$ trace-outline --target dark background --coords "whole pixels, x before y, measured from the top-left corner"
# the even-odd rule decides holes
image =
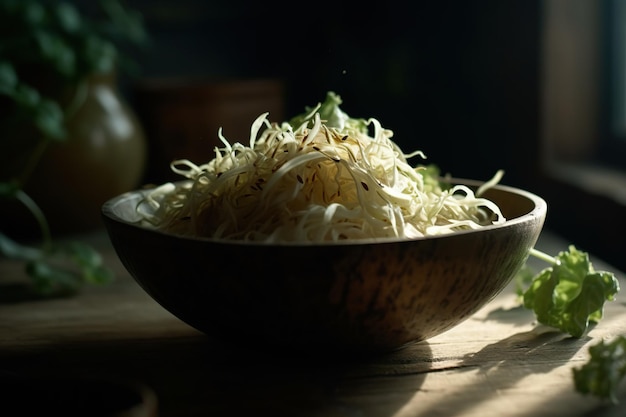
[[[285,5],[281,2],[240,0],[200,1],[189,0],[163,1],[134,0],[126,3],[142,12],[152,39],[152,46],[137,57],[141,65],[141,77],[278,78],[285,84],[285,115],[294,115],[323,99],[330,89],[342,97],[344,110],[353,117],[375,117],[386,127],[394,131],[394,139],[405,151],[422,150],[431,162],[457,177],[488,179],[499,169],[506,169],[505,182],[512,185],[530,186],[527,176],[532,169],[538,131],[538,69],[540,1],[416,2],[392,0],[369,5],[355,0]],[[128,92],[132,101],[132,86]]]

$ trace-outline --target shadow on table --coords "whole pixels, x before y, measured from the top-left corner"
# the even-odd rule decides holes
[[[507,338],[486,346],[478,352],[466,355],[463,359],[463,367],[480,366],[481,372],[496,371],[500,368],[507,372],[505,368],[514,364],[541,364],[541,372],[549,372],[554,368],[569,360],[587,340],[575,338],[557,330],[547,327],[539,326],[531,331],[514,334]]]
[[[573,357],[588,340],[584,338],[578,339],[548,327],[539,326],[531,331],[517,333],[499,341],[486,346],[479,351],[464,355],[457,372],[476,372],[487,377],[472,379],[472,384],[465,387],[456,387],[447,395],[445,405],[436,405],[428,410],[421,410],[423,415],[443,415],[450,410],[461,409],[469,406],[476,409],[480,409],[482,403],[486,403],[500,391],[514,390],[517,383],[531,374],[548,373],[570,361]],[[487,380],[489,385],[493,385],[494,389],[486,389],[481,386],[474,386],[478,381],[482,381],[479,385],[484,384]],[[552,398],[548,401],[559,401]]]
[[[538,328],[532,331],[518,333],[485,347],[477,352],[454,358],[433,358],[431,346],[426,342],[413,343],[405,349],[374,357],[345,356],[332,358],[287,349],[269,354],[261,350],[254,339],[246,344],[233,345],[221,342],[202,334],[160,339],[117,340],[50,344],[31,351],[0,352],[0,367],[32,376],[50,375],[85,376],[140,381],[153,389],[159,401],[159,416],[174,416],[226,415],[236,416],[269,414],[278,417],[337,417],[394,416],[408,404],[419,400],[424,382],[432,372],[484,372],[501,389],[511,388],[521,379],[534,372],[546,373],[570,360],[585,342],[546,328]],[[492,397],[494,391],[469,386],[455,389],[446,394],[445,404],[416,405],[419,415],[438,415],[462,406],[474,405],[478,407]]]
[[[152,388],[156,394],[159,402],[159,415],[163,417],[172,416],[220,415],[241,416],[269,414],[276,417],[348,417],[365,415],[363,407],[376,407],[379,415],[392,415],[415,395],[426,377],[433,361],[430,346],[426,343],[420,343],[410,348],[408,357],[405,350],[374,357],[348,356],[328,358],[309,353],[289,351],[268,353],[260,350],[254,340],[247,344],[232,345],[220,342],[201,334],[191,336],[159,340],[150,339],[88,342],[53,344],[26,352],[20,351],[0,353],[0,367],[25,376],[42,377],[58,375],[138,381]],[[381,396],[392,400],[380,402]]]

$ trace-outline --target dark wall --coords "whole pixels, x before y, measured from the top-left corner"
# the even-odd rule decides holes
[[[419,149],[425,152],[429,160],[455,176],[488,179],[500,168],[506,171],[504,183],[527,186],[536,158],[539,117],[539,55],[540,1],[516,1],[422,2],[388,0],[371,7],[356,1],[305,3],[286,7],[273,0],[263,2],[248,0],[213,1],[195,0],[134,0],[126,3],[143,11],[153,39],[153,47],[141,54],[142,76],[191,76],[241,78],[280,78],[286,85],[286,115],[295,114],[323,99],[327,90],[336,91],[344,99],[344,110],[354,117],[375,117],[395,132],[395,140],[407,151]]]

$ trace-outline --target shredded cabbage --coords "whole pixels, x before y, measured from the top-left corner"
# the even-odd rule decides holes
[[[224,146],[215,148],[215,158],[202,165],[197,165],[186,159],[172,161],[171,169],[189,180],[175,183],[166,183],[150,191],[137,208],[143,219],[158,228],[173,233],[197,237],[272,242],[316,242],[376,238],[411,238],[448,233],[502,223],[505,219],[496,204],[480,196],[483,190],[499,182],[501,171],[477,192],[464,185],[445,186],[437,180],[436,171],[424,165],[412,166],[407,161],[414,157],[427,158],[420,150],[406,155],[391,139],[393,132],[382,127],[378,120],[371,118],[367,120],[350,118],[337,107],[342,102],[338,95],[329,91],[326,101],[287,122],[279,124],[270,122],[267,113],[261,115],[252,123],[249,145],[229,142],[219,129],[218,136]]]

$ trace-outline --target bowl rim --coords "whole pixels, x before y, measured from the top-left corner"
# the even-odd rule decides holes
[[[261,241],[250,241],[174,234],[154,227],[150,227],[124,218],[116,214],[115,207],[127,200],[133,198],[138,194],[143,194],[150,192],[152,188],[135,189],[121,194],[106,200],[101,206],[101,215],[105,220],[105,227],[107,221],[149,233],[189,241],[212,243],[237,246],[268,246],[272,247],[291,246],[303,246],[308,247],[321,246],[325,247],[336,246],[367,245],[389,243],[396,243],[431,240],[448,239],[456,236],[480,233],[488,231],[509,228],[521,223],[526,223],[533,219],[540,219],[543,225],[547,212],[547,203],[545,199],[530,191],[516,187],[503,184],[496,184],[490,188],[526,197],[534,206],[529,212],[510,219],[506,219],[504,223],[484,226],[479,229],[462,230],[439,235],[420,236],[412,238],[390,237],[369,238],[333,241],[275,241],[271,242]],[[441,181],[455,185],[465,185],[473,187],[478,187],[486,181],[453,177],[444,177]],[[189,180],[173,181],[174,184],[189,182]]]

